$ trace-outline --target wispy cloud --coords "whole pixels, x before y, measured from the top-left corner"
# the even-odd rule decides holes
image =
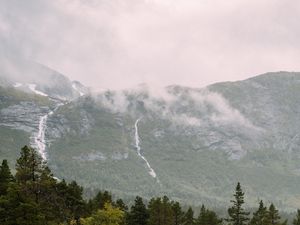
[[[221,94],[204,89],[186,89],[179,87],[177,91],[175,87],[163,88],[156,88],[143,85],[142,88],[131,89],[128,91],[110,91],[104,92],[95,96],[95,101],[103,107],[115,113],[129,113],[136,117],[145,116],[157,115],[164,120],[170,121],[176,125],[194,127],[204,127],[209,124],[217,127],[220,126],[233,126],[256,132],[262,131],[262,129],[256,126],[237,109],[231,106],[228,100],[224,98]]]

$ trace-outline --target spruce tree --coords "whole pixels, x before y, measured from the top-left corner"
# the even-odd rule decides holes
[[[183,212],[179,203],[180,202],[172,202],[173,218],[173,224],[176,225],[181,225],[183,224],[183,220],[184,212]]]
[[[23,193],[26,193],[27,197],[33,199],[37,205],[41,199],[43,192],[43,185],[42,183],[46,184],[49,180],[55,181],[53,177],[49,168],[47,168],[45,162],[43,162],[41,157],[36,150],[28,146],[24,146],[21,150],[21,155],[19,159],[17,159],[16,168],[16,181],[20,186]]]
[[[213,211],[206,209],[204,205],[203,204],[200,210],[200,213],[196,221],[196,224],[199,225],[214,225],[221,224],[222,222],[222,220],[218,218],[217,214]]]
[[[157,197],[159,198],[152,198],[149,203],[148,205],[149,215],[149,225],[163,225],[162,220],[162,207],[161,198]]]
[[[42,161],[42,159],[35,149],[32,148],[27,146],[24,146],[21,150],[21,155],[19,159],[17,159],[16,170],[16,178],[17,182],[24,184],[27,182],[34,182],[38,180],[43,170],[45,165]]]
[[[172,225],[173,221],[173,212],[171,202],[170,202],[168,197],[166,196],[165,195],[162,199],[162,223],[165,225]]]
[[[27,225],[41,225],[45,224],[45,214],[41,210],[39,206],[34,199],[29,197],[17,183],[13,183],[9,188],[6,195],[1,197],[0,204],[1,212],[3,209],[3,213],[0,213],[0,225],[10,225],[14,224]]]
[[[13,182],[14,178],[11,173],[10,168],[9,168],[7,160],[3,160],[2,163],[2,165],[0,167],[0,196],[2,195],[6,195],[7,191],[7,190],[9,183]]]
[[[103,209],[106,202],[107,203],[112,203],[112,195],[107,191],[101,192],[103,191],[99,191],[95,197],[95,199],[94,197],[90,203],[91,204],[90,207],[91,207],[93,212],[97,211],[99,209]]]
[[[135,199],[135,203],[132,206],[127,219],[127,224],[130,225],[145,225],[149,224],[147,222],[149,217],[146,206],[145,205],[143,202],[143,200],[141,197],[137,196]]]
[[[128,207],[127,206],[123,201],[122,199],[117,199],[114,205],[115,206],[119,208],[121,210],[125,212],[129,211],[128,210]]]
[[[253,215],[252,219],[251,219],[249,224],[252,225],[267,225],[268,223],[268,217],[267,219],[268,214],[267,209],[264,205],[262,199],[259,204],[259,207],[257,211],[253,213]]]
[[[80,216],[81,218],[85,211],[85,202],[82,198],[82,188],[75,182],[68,184],[64,181],[57,183],[52,174],[50,169],[44,164],[36,151],[29,147],[25,146],[21,151],[21,155],[16,164],[16,179],[12,176],[6,161],[4,161],[0,167],[0,188],[5,186],[2,190],[6,190],[5,195],[0,195],[0,224],[7,225],[17,224],[36,225],[50,225],[55,224],[68,223],[72,220],[79,224]],[[9,182],[8,188],[5,187]]]
[[[174,217],[172,207],[172,205],[167,196],[165,196],[162,198],[151,199],[148,206],[149,210],[149,225],[172,225],[174,221]]]
[[[300,225],[300,211],[298,208],[297,213],[297,214],[293,221],[293,225]]]
[[[68,190],[66,199],[68,208],[71,212],[72,218],[79,223],[80,216],[83,214],[84,208],[84,201],[82,197],[83,188],[80,186],[74,181],[73,181],[69,184],[68,185]]]
[[[287,220],[283,222],[280,222],[281,216],[280,218],[279,212],[276,208],[273,203],[272,203],[269,208],[268,213],[268,220],[269,224],[274,225],[285,225],[287,222]]]
[[[194,213],[191,207],[190,206],[184,216],[183,223],[185,225],[194,225],[195,223],[194,217]]]
[[[129,213],[128,210],[128,206],[124,203],[122,199],[117,199],[115,203],[113,203],[113,206],[123,211],[124,212],[124,216],[122,222],[121,221],[120,225],[127,225],[126,221],[127,221]]]
[[[240,183],[238,183],[236,187],[235,194],[233,195],[235,199],[230,201],[233,203],[233,206],[228,209],[228,213],[229,217],[227,220],[230,224],[235,225],[245,225],[249,219],[248,216],[250,213],[245,211],[244,207],[243,209],[244,199],[244,193],[242,190]]]

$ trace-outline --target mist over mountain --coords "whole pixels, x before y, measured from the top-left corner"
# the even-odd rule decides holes
[[[242,182],[247,190],[246,197],[250,205],[256,204],[258,195],[266,201],[272,199],[280,208],[291,209],[299,204],[300,169],[299,165],[300,131],[300,98],[300,73],[290,72],[277,72],[265,74],[242,81],[217,83],[200,89],[178,86],[170,86],[160,89],[145,85],[130,89],[116,91],[110,90],[94,93],[79,82],[71,81],[65,76],[42,65],[28,61],[16,62],[12,59],[8,62],[1,61],[0,74],[0,134],[1,139],[0,158],[17,159],[20,147],[29,143],[37,149],[59,179],[77,180],[81,185],[91,189],[108,189],[121,196],[130,197],[138,195],[148,198],[166,193],[170,198],[197,205],[203,203],[213,206],[223,205],[227,202],[236,181]]]
[[[83,86],[80,82],[76,81],[71,81],[65,76],[41,64],[28,60],[15,56],[4,57],[0,55],[0,84],[3,86],[11,87],[11,86],[29,93],[34,92],[39,95],[48,96],[55,98],[67,100],[71,100],[78,97],[83,95],[89,92],[89,88]]]

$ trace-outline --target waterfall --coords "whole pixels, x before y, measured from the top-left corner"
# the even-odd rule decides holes
[[[59,103],[54,110],[49,112],[45,115],[40,117],[38,129],[38,132],[34,135],[33,140],[34,143],[33,144],[37,149],[39,153],[42,158],[42,160],[47,160],[46,147],[45,133],[47,128],[47,123],[48,117],[52,115],[59,107],[63,105],[63,103]]]
[[[135,123],[135,145],[137,152],[138,156],[145,162],[148,169],[148,173],[154,178],[157,178],[157,176],[154,170],[151,166],[147,159],[142,155],[141,150],[140,143],[140,139],[138,131],[138,124],[140,120],[141,119],[137,119]]]

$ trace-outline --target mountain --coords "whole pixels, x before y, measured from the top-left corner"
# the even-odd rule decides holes
[[[85,87],[78,81],[71,81],[65,76],[47,67],[37,63],[18,58],[0,56],[0,67],[0,126],[1,130],[0,135],[1,145],[1,158],[16,159],[16,150],[26,143],[31,145],[40,150],[44,159],[45,149],[49,142],[45,140],[45,133],[47,126],[48,116],[52,115],[57,108],[79,97],[89,93],[89,89]]]
[[[0,108],[1,158],[16,158],[20,147],[29,142],[34,144],[48,163],[55,175],[61,179],[65,178],[77,180],[80,184],[93,190],[100,189],[108,189],[120,196],[131,197],[137,195],[149,198],[155,195],[167,194],[173,199],[197,205],[204,203],[213,206],[227,205],[236,183],[240,181],[246,189],[246,200],[250,206],[256,204],[259,196],[265,200],[272,199],[280,208],[289,209],[299,207],[300,199],[300,168],[299,164],[300,154],[300,118],[300,73],[278,72],[265,74],[243,81],[218,83],[199,89],[177,86],[170,86],[163,89],[154,89],[143,84],[134,89],[119,91],[107,91],[93,95],[87,91],[80,95],[86,87],[68,81],[69,86],[78,92],[77,96],[56,91],[60,87],[46,82],[40,87],[38,82],[34,81],[38,90],[46,95],[16,87],[16,83],[27,83],[23,80],[10,82],[11,86],[3,85],[0,89]]]
[[[47,96],[58,99],[63,100],[71,100],[88,93],[89,89],[83,86],[80,82],[76,81],[71,81],[65,76],[43,65],[27,60],[18,58],[10,57],[0,57],[0,85],[3,87],[13,87],[24,92],[30,93],[34,93],[38,95]]]

